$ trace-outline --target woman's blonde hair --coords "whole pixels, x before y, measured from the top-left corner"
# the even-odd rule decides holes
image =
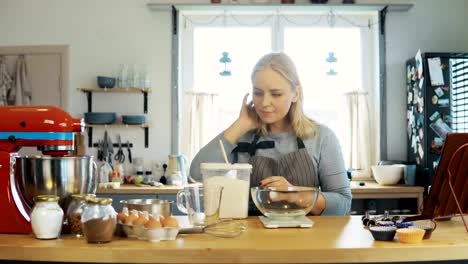
[[[270,53],[265,55],[258,61],[253,70],[251,76],[252,83],[254,83],[256,75],[259,71],[269,68],[278,73],[283,77],[291,84],[292,90],[297,92],[297,101],[292,103],[288,115],[289,120],[296,136],[302,139],[307,139],[313,137],[318,133],[319,127],[318,123],[305,115],[303,111],[303,91],[295,65],[291,58],[284,53]],[[269,128],[267,124],[263,123],[257,114],[255,112],[256,119],[258,126],[258,132],[265,136],[268,132]]]

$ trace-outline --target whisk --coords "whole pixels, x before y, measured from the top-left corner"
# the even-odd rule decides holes
[[[183,228],[179,230],[180,234],[203,233],[209,234],[218,237],[231,238],[239,236],[247,228],[244,224],[239,221],[233,220],[223,220],[218,222],[204,226],[199,227]]]

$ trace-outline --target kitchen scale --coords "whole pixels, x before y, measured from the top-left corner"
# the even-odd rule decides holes
[[[286,216],[282,215],[275,215],[269,214],[268,217],[263,216],[259,216],[260,221],[261,221],[265,228],[289,228],[293,227],[306,228],[311,228],[314,224],[314,222],[302,214],[296,215],[290,215]]]

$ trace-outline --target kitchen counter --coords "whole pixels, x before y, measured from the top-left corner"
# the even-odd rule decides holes
[[[454,260],[468,259],[468,235],[459,216],[449,221],[439,222],[430,240],[425,240],[418,244],[402,244],[396,239],[391,242],[374,241],[369,231],[363,228],[359,216],[323,217],[310,217],[315,223],[314,227],[307,229],[290,228],[280,229],[264,229],[257,217],[251,217],[244,221],[249,228],[238,238],[219,238],[204,234],[179,235],[175,241],[163,241],[155,243],[134,239],[118,238],[108,244],[89,244],[82,238],[76,238],[66,235],[57,240],[36,240],[32,235],[0,234],[0,260],[7,260],[114,263],[333,263],[356,262],[402,262]]]
[[[140,187],[133,184],[124,184],[117,188],[114,189],[110,188],[98,188],[95,194],[177,194],[178,191],[183,190],[184,186],[166,185],[158,187],[152,186],[144,186]],[[189,184],[189,186],[196,185],[202,185],[200,184]]]
[[[410,198],[405,194],[411,193],[413,198],[417,198],[418,195],[422,195],[424,188],[419,186],[395,185],[383,186],[371,181],[366,181],[364,186],[359,186],[358,183],[353,181],[351,184],[351,190],[354,196],[365,198],[375,198],[373,197],[368,197],[368,194],[378,195],[382,195],[382,193],[392,193],[392,195],[387,198],[398,198],[405,197]],[[99,194],[177,194],[178,191],[183,189],[183,186],[166,185],[158,187],[150,186],[139,187],[133,184],[124,184],[119,188],[114,189],[108,188],[99,188],[96,193]],[[188,185],[194,185],[193,183]]]

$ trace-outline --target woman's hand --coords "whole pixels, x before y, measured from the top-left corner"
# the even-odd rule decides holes
[[[255,111],[253,107],[253,102],[251,101],[247,104],[247,99],[249,94],[247,93],[243,99],[242,105],[238,119],[227,129],[224,132],[224,136],[231,144],[236,144],[241,137],[248,132],[253,129],[257,128],[257,123],[255,115]]]
[[[270,187],[276,187],[278,191],[279,190],[286,190],[289,188],[288,187],[292,186],[284,177],[280,176],[272,176],[262,180],[259,182],[259,186],[264,189]]]
[[[255,116],[255,111],[253,105],[253,101],[251,101],[247,103],[247,99],[249,94],[248,92],[244,97],[242,103],[242,105],[238,120],[241,126],[247,131],[254,130],[257,126],[257,124]]]

